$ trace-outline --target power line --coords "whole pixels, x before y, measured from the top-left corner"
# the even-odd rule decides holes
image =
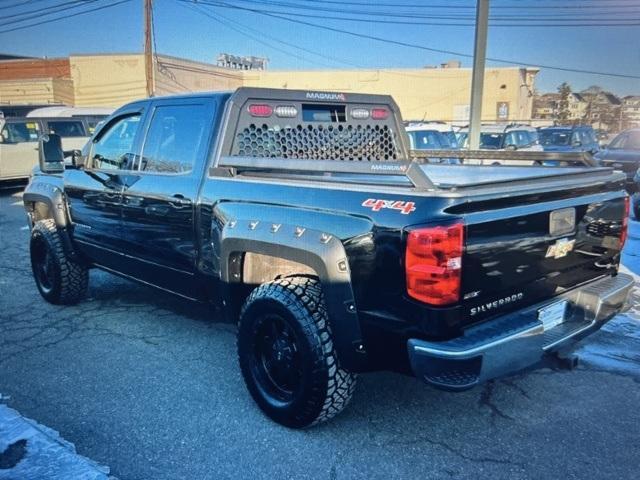
[[[243,3],[289,9],[311,11],[315,13],[322,11],[334,14],[338,13],[354,15],[413,18],[463,20],[475,20],[474,12],[453,13],[449,7],[442,4],[436,13],[423,13],[428,6],[422,8],[420,12],[414,11],[408,12],[397,9],[390,11],[378,11],[379,3],[368,6],[372,9],[359,10],[314,5],[310,6],[278,0],[238,0]],[[521,11],[504,14],[491,14],[491,20],[517,20],[521,21],[541,19],[555,19],[559,17],[569,17],[565,20],[578,19],[584,16],[591,16],[595,21],[605,15],[609,18],[623,19],[630,13],[637,13],[640,4],[625,6],[635,11],[620,10],[604,7],[597,7],[606,10],[602,12],[582,11],[539,13],[526,13]],[[274,14],[279,12],[270,11]]]
[[[10,29],[0,30],[0,34],[31,28],[35,26],[52,23],[61,20],[63,20],[105,9],[117,6],[131,1],[132,0],[121,0],[116,2],[75,13],[66,15],[59,17],[53,18],[30,24],[16,27]]]
[[[247,26],[237,21],[232,20],[219,13],[214,16],[203,10],[200,6],[186,5],[185,3],[184,7],[192,9],[196,12],[206,16],[220,23],[221,18],[232,24],[235,28],[230,25],[225,25],[226,27],[255,40],[260,44],[268,46],[273,49],[306,61],[310,60],[300,56],[292,54],[284,50],[271,46],[261,38],[256,37],[240,30],[243,29],[254,32],[261,37],[265,37],[296,50],[299,50],[309,54],[359,69],[372,69],[370,67],[318,52],[283,40]],[[385,74],[415,78],[425,78],[425,74],[414,74],[406,72],[396,71],[385,69]],[[333,65],[323,62],[322,65],[333,67]],[[374,70],[380,70],[381,68],[375,67]],[[430,70],[424,70],[426,74]]]
[[[365,2],[330,0],[299,0],[310,3],[333,4],[352,6],[387,7],[402,8],[445,8],[456,9],[475,10],[475,5],[469,5],[432,4],[426,3],[419,4],[395,3]],[[493,4],[490,9],[573,9],[596,8],[604,8],[598,5],[529,5],[497,5]],[[632,5],[609,5],[609,7],[620,8],[635,6],[636,0],[629,0]],[[608,0],[618,2],[625,0]],[[600,3],[603,0],[596,0]]]
[[[42,14],[51,9],[59,8],[67,5],[74,4],[80,4],[85,3],[85,0],[74,0],[52,5],[46,7],[40,8],[33,10],[29,10],[8,15],[3,15],[3,19],[13,18],[34,13],[38,14]]]
[[[184,5],[187,7],[201,14],[206,16],[228,28],[256,41],[257,42],[274,50],[307,62],[310,60],[275,46],[271,45],[263,39],[242,31],[243,29],[256,32],[262,36],[273,40],[284,45],[318,56],[325,58],[329,58],[335,61],[359,68],[363,68],[356,64],[346,62],[335,58],[327,57],[318,53],[275,38],[266,34],[263,32],[259,32],[239,23],[221,15],[214,16],[203,10],[198,6]],[[321,63],[325,66],[332,66],[328,63]]]
[[[202,5],[253,12],[261,15],[286,21],[292,23],[298,24],[364,39],[373,40],[384,43],[438,53],[467,58],[473,58],[473,55],[461,52],[424,46],[407,42],[380,37],[346,30],[287,17],[269,13],[265,13],[260,10],[226,4],[216,4],[203,1],[197,2]],[[563,67],[532,62],[524,62],[507,59],[487,57],[487,60],[498,63],[513,65],[527,65],[552,70],[568,72],[620,78],[640,79],[640,76],[636,75],[604,72],[582,69]],[[176,0],[182,2],[193,3],[193,0]]]
[[[1,7],[0,6],[0,10],[8,10],[13,8],[25,6],[25,5],[33,3],[45,1],[50,1],[48,0],[23,0],[23,1],[9,5],[5,5]]]
[[[30,14],[18,19],[13,19],[15,20],[0,23],[0,26],[13,25],[27,21],[36,18],[41,18],[48,15],[74,9],[97,1],[99,0],[77,0],[73,1],[67,2],[61,4],[41,9],[33,10],[29,12]],[[13,18],[28,12],[23,12],[23,13],[10,16],[4,16],[3,19],[9,18]]]
[[[432,22],[401,20],[358,18],[312,13],[302,13],[277,10],[262,9],[258,10],[222,2],[209,2],[203,1],[202,4],[247,10],[268,14],[283,15],[315,19],[345,21],[376,24],[396,24],[401,25],[471,27],[475,25],[474,16],[464,15],[432,15],[408,14],[388,12],[370,12],[320,8],[318,7],[311,8],[288,3],[268,3],[272,5],[314,11],[327,11],[353,15],[378,16],[402,18],[415,18],[437,20],[449,20],[453,22],[446,22],[440,21]],[[544,18],[523,18],[519,16],[511,16],[507,18],[492,18],[492,27],[614,27],[618,26],[623,27],[636,26],[640,25],[640,17],[628,17],[628,13],[640,14],[639,12],[628,12],[625,16],[615,17],[594,16],[586,18],[557,18],[548,16]],[[253,0],[241,0],[246,3],[264,5],[264,2]]]

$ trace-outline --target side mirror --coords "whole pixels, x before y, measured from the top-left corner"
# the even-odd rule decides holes
[[[4,134],[0,133],[0,143],[4,143],[5,142],[4,138]]]
[[[39,165],[42,172],[47,173],[59,173],[64,171],[64,153],[60,136],[56,134],[47,134],[40,136],[39,145]]]
[[[578,147],[582,146],[582,142],[580,141],[575,141],[571,144],[573,145],[571,146]]]
[[[517,150],[517,146],[514,144],[510,144],[506,146],[506,150],[514,151]]]

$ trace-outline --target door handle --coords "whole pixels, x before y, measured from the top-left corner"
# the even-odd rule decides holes
[[[185,206],[187,205],[191,205],[192,202],[181,194],[173,194],[169,203],[170,203],[177,207]]]

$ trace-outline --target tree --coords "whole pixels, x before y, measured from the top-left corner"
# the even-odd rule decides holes
[[[565,123],[570,119],[571,113],[569,107],[569,98],[572,92],[571,88],[569,84],[564,81],[558,88],[558,92],[560,96],[557,107],[557,118],[561,123]]]

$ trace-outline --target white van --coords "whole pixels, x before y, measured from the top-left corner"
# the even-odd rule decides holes
[[[38,140],[43,133],[55,133],[61,136],[64,150],[82,149],[97,125],[107,115],[92,115],[90,116],[56,117],[26,117],[0,118],[0,181],[17,180],[28,178],[34,166],[38,164]]]

